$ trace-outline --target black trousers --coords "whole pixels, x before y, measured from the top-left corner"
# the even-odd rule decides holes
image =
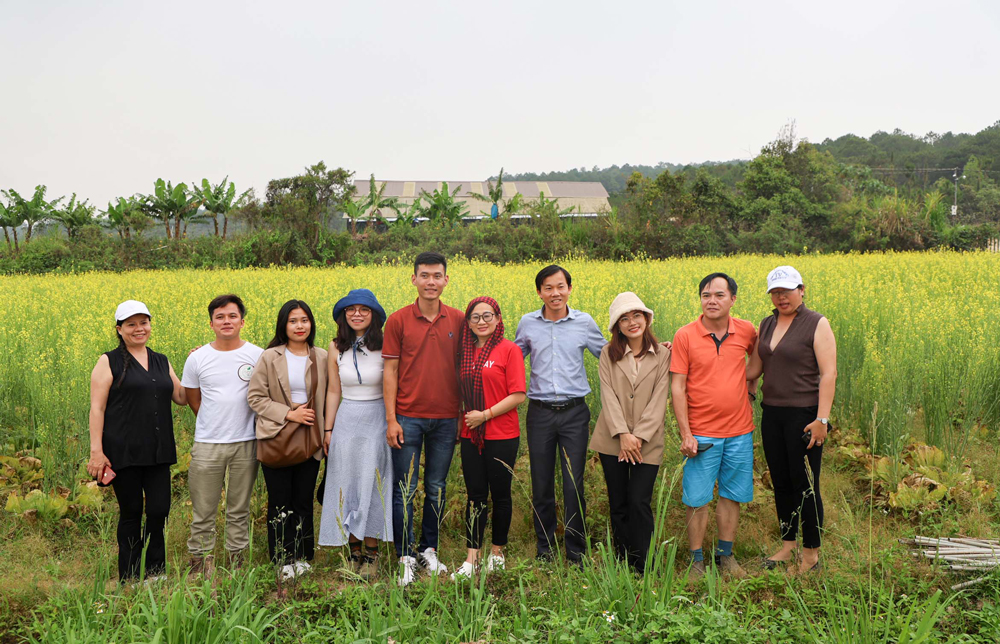
[[[801,523],[803,548],[818,548],[821,544],[821,530],[823,523],[823,505],[820,493],[820,472],[823,446],[814,445],[812,449],[806,450],[807,443],[802,442],[803,429],[816,419],[817,407],[797,408],[762,405],[761,435],[763,447],[773,486],[776,508],[782,541],[795,541]]]
[[[145,576],[161,574],[165,571],[165,553],[164,530],[170,507],[171,498],[170,485],[170,464],[127,467],[117,471],[111,484],[119,503],[120,513],[117,529],[119,580],[139,578],[145,547]],[[142,520],[145,508],[145,525]]]
[[[579,561],[586,549],[584,473],[589,435],[590,412],[588,406],[583,404],[561,412],[551,411],[531,402],[528,408],[526,423],[532,486],[532,498],[538,557],[549,557],[556,545],[555,465],[557,454],[561,463],[563,483],[563,503],[565,530],[565,549],[567,558],[572,561]]]
[[[312,560],[314,555],[314,536],[313,495],[315,491],[320,462],[312,457],[300,464],[281,468],[273,468],[260,464],[268,492],[267,520],[268,524],[268,549],[271,560],[277,563],[289,563],[299,560]]]
[[[486,527],[487,500],[492,495],[492,545],[505,546],[508,542],[508,537],[512,514],[512,498],[511,494],[512,474],[517,456],[520,439],[516,438],[500,440],[485,440],[481,454],[470,438],[461,438],[461,460],[468,497],[465,513],[467,548],[481,549]]]
[[[608,491],[610,520],[613,540],[617,554],[641,574],[644,570],[654,528],[654,521],[651,502],[659,466],[650,464],[633,464],[618,461],[617,455],[599,454]]]

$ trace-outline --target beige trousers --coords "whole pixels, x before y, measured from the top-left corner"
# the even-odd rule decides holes
[[[216,519],[220,500],[225,489],[226,511],[226,549],[231,553],[243,550],[249,546],[249,520],[251,496],[257,475],[256,440],[242,442],[222,444],[194,442],[191,452],[192,458],[188,474],[192,512],[192,520],[190,537],[187,543],[190,554],[196,556],[213,554],[216,538]],[[228,471],[228,485],[225,479]]]

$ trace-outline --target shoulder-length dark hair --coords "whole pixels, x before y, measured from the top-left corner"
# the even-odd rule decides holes
[[[346,309],[335,320],[338,329],[334,343],[339,352],[343,353],[351,349],[356,339],[355,332],[346,321]],[[383,334],[381,318],[373,310],[371,314],[371,322],[364,339],[364,346],[375,351],[381,350],[383,345]]]
[[[628,344],[628,338],[622,333],[616,319],[609,346],[608,354],[613,363],[620,361],[624,357]],[[641,352],[636,357],[644,355],[659,343],[652,330],[651,323],[651,318],[648,313],[643,312],[646,322],[646,326],[642,338],[643,342]]]
[[[278,313],[274,336],[266,348],[271,348],[287,344],[289,340],[287,332],[287,326],[290,315],[295,309],[302,309],[307,316],[311,324],[310,332],[306,340],[309,347],[313,347],[316,333],[316,326],[315,319],[310,307],[306,302],[298,300],[288,300],[281,308]]]

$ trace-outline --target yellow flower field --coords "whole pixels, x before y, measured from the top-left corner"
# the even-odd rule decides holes
[[[249,310],[245,338],[263,346],[271,337],[277,308],[290,297],[309,301],[318,317],[318,344],[325,347],[336,331],[330,315],[335,301],[353,287],[372,288],[388,312],[414,301],[409,265],[394,266],[165,272],[1,277],[0,302],[4,323],[0,333],[0,444],[36,448],[70,472],[85,455],[89,373],[100,353],[115,348],[113,311],[121,300],[132,298],[146,302],[153,313],[152,348],[167,354],[179,374],[190,347],[210,341],[206,305],[214,295],[231,291],[243,296]],[[1000,364],[1000,255],[987,253],[873,254],[869,255],[811,255],[790,260],[806,279],[807,304],[829,317],[838,339],[840,380],[833,421],[871,430],[873,410],[878,406],[879,444],[883,447],[925,424],[929,440],[949,449],[962,449],[960,428],[997,420]],[[772,308],[764,289],[767,271],[788,260],[770,255],[622,263],[575,260],[564,263],[575,279],[571,306],[588,312],[606,329],[609,302],[621,291],[634,290],[655,311],[654,330],[664,340],[699,313],[697,283],[705,274],[718,270],[730,273],[741,285],[734,313],[757,324]],[[540,305],[532,280],[541,264],[499,266],[463,261],[449,266],[451,281],[442,300],[461,309],[473,296],[492,295],[502,305],[508,336],[512,338],[520,315]],[[190,413],[179,412],[180,427],[190,427]],[[593,387],[596,383],[596,360],[588,360]]]

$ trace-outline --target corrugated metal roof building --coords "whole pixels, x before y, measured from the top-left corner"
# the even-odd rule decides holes
[[[519,192],[525,201],[537,200],[543,192],[546,199],[557,199],[560,209],[573,209],[573,216],[593,217],[611,210],[607,192],[601,182],[533,181],[504,181],[503,186],[504,200],[509,199]],[[473,193],[487,197],[488,186],[486,181],[447,181],[449,191],[454,191],[456,187],[462,186],[455,198],[465,204],[469,211],[467,218],[489,218],[492,204],[469,196]],[[442,189],[445,182],[425,181],[376,181],[376,189],[385,184],[384,197],[395,197],[405,205],[411,205],[424,190],[429,193]],[[358,197],[368,195],[371,181],[358,178],[355,182]],[[371,216],[370,210],[365,216]],[[383,212],[383,216],[392,214]]]

